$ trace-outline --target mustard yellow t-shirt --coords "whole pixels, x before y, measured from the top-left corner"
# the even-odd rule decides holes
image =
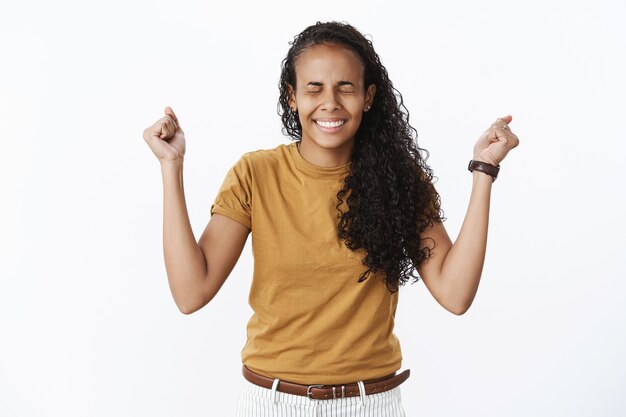
[[[294,143],[282,144],[273,149],[246,152],[228,172],[210,211],[224,215],[251,229],[254,269],[249,301],[254,312],[247,326],[247,341],[242,351],[242,361],[249,369],[266,376],[303,384],[336,384],[372,379],[391,374],[400,368],[402,359],[399,341],[393,332],[398,293],[391,294],[387,289],[380,274],[372,274],[363,283],[357,283],[358,277],[367,269],[361,262],[364,252],[352,252],[337,236],[337,194],[348,171],[350,164],[329,168],[314,165],[303,159]]]

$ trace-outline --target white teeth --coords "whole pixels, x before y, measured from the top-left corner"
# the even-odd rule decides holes
[[[327,128],[331,128],[338,127],[344,124],[345,120],[341,120],[333,122],[326,122],[317,120],[316,123],[321,126]]]

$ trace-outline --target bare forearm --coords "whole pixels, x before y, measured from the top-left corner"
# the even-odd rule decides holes
[[[195,307],[200,301],[201,289],[204,284],[207,268],[205,258],[195,239],[191,226],[186,205],[183,182],[183,163],[161,164],[164,192],[163,219],[163,243],[165,263],[170,289],[177,305],[184,314],[194,311]]]
[[[454,311],[461,314],[469,308],[475,297],[478,287],[484,263],[487,241],[490,198],[493,177],[474,170],[473,177],[473,186],[465,218],[458,236],[446,257],[441,270],[441,279],[446,295]]]

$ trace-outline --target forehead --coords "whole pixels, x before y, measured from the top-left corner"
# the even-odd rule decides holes
[[[364,69],[363,65],[355,52],[341,45],[325,43],[309,47],[304,50],[295,61],[295,70],[297,83],[313,81],[324,81],[322,80],[335,81],[346,80],[354,83],[361,82],[364,74]]]

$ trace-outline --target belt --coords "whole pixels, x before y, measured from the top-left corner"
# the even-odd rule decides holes
[[[320,400],[329,399],[352,397],[360,395],[358,383],[351,383],[343,385],[331,385],[319,384],[307,385],[294,383],[280,380],[276,389],[278,391],[290,394],[298,395]],[[410,376],[410,370],[408,369],[397,375],[394,373],[381,378],[364,381],[365,391],[366,395],[382,392],[393,389],[405,381]],[[274,379],[260,375],[252,371],[244,365],[242,370],[244,378],[254,384],[266,388],[271,389],[273,386]]]

